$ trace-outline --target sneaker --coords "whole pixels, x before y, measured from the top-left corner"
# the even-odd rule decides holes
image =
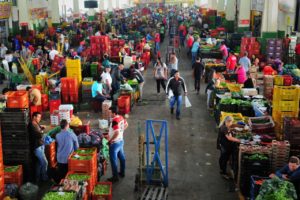
[[[112,177],[107,179],[107,181],[114,183],[118,182],[119,180],[119,178],[117,177],[113,177],[115,176]]]
[[[118,173],[119,177],[124,178],[125,176],[126,175],[122,173]]]
[[[224,179],[229,180],[231,178],[226,174],[222,173],[221,175]]]
[[[180,120],[180,117],[178,116],[175,117],[177,118],[175,119]]]
[[[171,114],[175,113],[174,112],[174,108],[171,108],[170,111]]]

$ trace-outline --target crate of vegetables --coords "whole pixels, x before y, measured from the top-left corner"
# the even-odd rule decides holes
[[[252,176],[251,176],[251,183],[250,194],[250,198],[251,200],[255,200],[255,199],[257,196],[259,192],[260,188],[264,181],[270,179],[269,177]]]
[[[274,121],[273,121],[271,116],[263,116],[261,117],[251,117],[248,122],[251,129],[254,133],[259,134],[267,134],[274,133],[274,129],[275,125]]]
[[[42,199],[43,200],[63,200],[61,199],[66,200],[77,200],[77,194],[74,192],[50,192],[46,193]]]
[[[97,168],[97,159],[96,154],[78,154],[75,152],[71,154],[68,160],[68,167],[69,171],[88,172],[90,173],[91,172],[95,171]]]
[[[100,182],[96,184],[93,191],[92,196],[92,200],[112,200],[112,183],[110,182]]]
[[[76,150],[75,153],[79,155],[96,155],[97,153],[97,148],[80,148]]]
[[[87,193],[90,194],[93,190],[95,183],[96,176],[95,178],[94,175],[94,174],[83,173],[77,172],[69,171],[66,176],[65,179],[72,180],[80,182],[87,182]]]
[[[18,185],[20,187],[23,183],[23,169],[22,165],[19,165],[15,166],[5,166],[4,169],[4,180],[5,184],[9,183],[13,183]]]

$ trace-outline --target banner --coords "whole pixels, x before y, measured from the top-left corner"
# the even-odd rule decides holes
[[[163,0],[138,0],[138,3],[143,4],[148,4],[159,3],[163,3]]]
[[[32,20],[37,19],[43,19],[48,18],[48,11],[46,7],[42,8],[34,8],[29,10],[29,13],[30,17]]]
[[[0,2],[0,19],[6,19],[10,17],[11,11],[11,7],[12,7],[10,2]]]
[[[165,3],[173,4],[182,3],[194,4],[195,0],[165,0]]]

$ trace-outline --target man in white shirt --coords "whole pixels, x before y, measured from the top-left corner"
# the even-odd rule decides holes
[[[101,74],[102,82],[104,85],[104,87],[106,94],[110,94],[110,93],[112,89],[111,85],[112,83],[112,78],[110,73],[111,69],[110,67],[105,67],[105,71]]]
[[[53,61],[55,57],[55,55],[58,55],[60,53],[58,51],[53,48],[55,47],[52,47],[52,49],[49,53],[49,57],[51,61]]]
[[[4,59],[5,57],[6,51],[7,53],[8,48],[2,43],[0,47],[0,58]]]

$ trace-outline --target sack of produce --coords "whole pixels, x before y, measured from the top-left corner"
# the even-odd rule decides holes
[[[38,190],[39,190],[38,186],[33,184],[29,182],[26,183],[20,187],[19,193],[22,200],[34,200],[38,199]]]

